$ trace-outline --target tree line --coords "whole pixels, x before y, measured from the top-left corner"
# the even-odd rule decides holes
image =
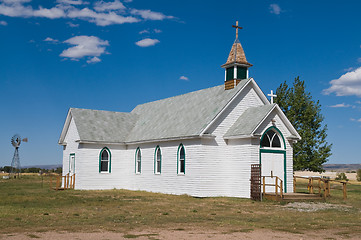
[[[62,172],[62,167],[59,167],[55,169],[47,169],[41,168],[31,167],[29,168],[21,168],[21,173],[56,173],[61,174]],[[11,166],[3,166],[5,167],[0,167],[0,172],[10,173],[11,169]]]

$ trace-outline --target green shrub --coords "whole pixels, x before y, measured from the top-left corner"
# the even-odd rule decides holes
[[[361,169],[358,169],[357,172],[357,176],[356,177],[357,181],[361,181]]]
[[[346,174],[342,172],[343,173],[338,173],[336,176],[335,180],[343,180],[348,181],[349,180],[346,175]]]

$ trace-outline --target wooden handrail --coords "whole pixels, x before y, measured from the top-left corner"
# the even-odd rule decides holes
[[[266,192],[266,186],[274,186],[275,188],[275,192],[277,198],[280,194],[281,198],[283,197],[283,180],[281,179],[277,176],[262,176],[263,180],[263,194],[267,193]],[[275,178],[275,184],[266,184],[266,178]],[[279,190],[279,194],[278,193]]]
[[[55,187],[54,189],[57,190],[62,189],[66,190],[67,189],[74,189],[75,187],[75,173],[71,175],[69,173],[63,176],[61,175],[57,175]],[[51,189],[53,188],[52,185],[53,179],[52,181],[52,176],[51,174],[49,185]],[[62,184],[63,182],[63,186],[62,188]]]

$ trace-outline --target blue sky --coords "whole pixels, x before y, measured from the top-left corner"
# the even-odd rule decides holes
[[[249,62],[254,65],[250,70],[250,74],[266,94],[286,80],[290,83],[295,77],[300,76],[315,100],[320,100],[328,129],[328,141],[334,145],[329,163],[361,163],[359,154],[361,125],[361,33],[360,1],[202,1],[127,0],[105,1],[67,0],[0,0],[0,111],[0,166],[10,165],[14,150],[10,143],[11,137],[16,133],[29,138],[29,142],[21,144],[20,155],[22,165],[61,163],[62,149],[57,143],[69,107],[128,112],[139,104],[222,84],[224,80],[224,71],[220,66],[225,63],[235,37],[235,31],[231,26],[237,20],[244,29],[240,30],[239,37]]]

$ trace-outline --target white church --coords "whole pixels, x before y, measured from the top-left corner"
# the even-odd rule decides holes
[[[83,190],[98,189],[119,189],[140,190],[178,195],[183,194],[200,197],[224,196],[250,198],[251,164],[262,164],[262,175],[273,175],[283,179],[283,192],[293,192],[293,143],[300,139],[300,136],[277,104],[270,103],[253,78],[249,78],[249,69],[252,65],[247,60],[243,49],[238,39],[238,23],[236,29],[236,39],[225,64],[221,66],[225,71],[225,79],[222,85],[139,105],[130,112],[116,112],[73,108],[69,109],[59,142],[63,147],[63,175],[76,174],[75,189]]]

